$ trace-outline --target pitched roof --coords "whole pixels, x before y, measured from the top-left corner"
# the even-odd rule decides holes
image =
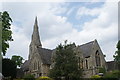
[[[107,62],[107,70],[110,71],[118,69],[117,66],[116,62],[114,61],[111,61]]]
[[[52,52],[53,50],[42,48],[38,48],[38,51],[41,57],[43,64],[51,64],[51,58]]]
[[[29,70],[29,66],[30,60],[26,60],[21,67],[23,70],[24,71],[25,71]]]
[[[92,48],[94,41],[92,41],[90,42],[79,46],[82,53],[83,53],[83,57],[89,57],[90,56],[92,52]]]

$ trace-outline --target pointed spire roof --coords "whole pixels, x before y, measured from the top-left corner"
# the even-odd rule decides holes
[[[39,30],[38,25],[37,18],[36,16],[35,21],[33,31],[32,38],[32,42],[30,42],[37,46],[42,47],[41,40],[40,42]]]

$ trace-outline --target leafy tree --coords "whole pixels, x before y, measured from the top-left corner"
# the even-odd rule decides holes
[[[67,44],[67,42],[66,40],[64,45],[61,44],[57,46],[59,47],[56,48],[56,52],[55,61],[53,69],[50,70],[50,75],[49,76],[53,78],[63,78],[61,77],[65,78],[65,80],[71,79],[78,80],[79,80],[79,79],[81,75],[81,69],[79,69],[78,63],[78,59],[75,55],[75,51],[74,53],[73,48],[74,43],[72,44]]]
[[[9,59],[5,58],[2,60],[2,73],[4,77],[8,77],[15,78],[16,76],[16,67],[17,69],[15,62]]]
[[[18,67],[20,67],[22,63],[23,59],[24,61],[23,57],[15,55],[13,55],[11,59],[11,60],[15,62]]]
[[[114,58],[116,59],[114,59],[117,63],[119,71],[120,69],[120,39],[117,44],[117,51],[115,53]]]
[[[11,26],[11,22],[12,22],[12,20],[9,15],[7,11],[4,11],[4,12],[0,12],[0,31],[2,33],[0,37],[2,37],[2,43],[0,42],[0,48],[2,46],[2,49],[0,50],[0,54],[2,54],[3,53],[4,56],[6,54],[7,48],[9,48],[9,44],[8,41],[13,41],[13,39],[12,39],[12,31],[10,30],[11,29],[10,26]],[[2,45],[1,45],[2,44]]]

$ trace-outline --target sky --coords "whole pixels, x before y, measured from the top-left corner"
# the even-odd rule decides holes
[[[116,2],[103,1],[101,2],[98,0],[98,2],[94,2],[94,0],[84,2],[82,1],[76,2],[72,1],[72,2],[62,0],[64,1],[62,2],[32,2],[21,2],[2,2],[0,5],[1,7],[2,5],[2,9],[0,8],[3,11],[8,11],[9,14],[13,21],[11,24],[11,29],[13,32],[12,36],[13,36],[14,41],[10,42],[10,47],[7,52],[5,57],[9,57],[9,58],[13,55],[19,55],[23,57],[24,59],[28,59],[29,51],[29,47],[31,40],[35,18],[37,15],[39,30],[39,32],[42,45],[43,48],[54,49],[55,49],[58,44],[62,43],[66,40],[68,40],[68,43],[73,42],[77,43],[75,44],[77,45],[81,45],[94,40],[97,39],[98,42],[102,51],[106,56],[105,58],[107,62],[113,60],[113,56],[116,50],[116,46],[118,39],[118,3]]]

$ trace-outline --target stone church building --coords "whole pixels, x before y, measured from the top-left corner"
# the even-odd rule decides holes
[[[35,20],[33,32],[31,42],[29,46],[29,57],[27,61],[25,61],[25,62],[21,67],[25,74],[29,73],[34,75],[36,77],[43,76],[47,76],[49,72],[49,70],[53,67],[55,54],[55,49],[53,50],[47,49],[42,47],[42,45],[40,39],[38,26],[37,17]],[[84,69],[83,70],[83,77],[88,78],[93,75],[95,75],[99,73],[98,69],[103,67],[106,68],[106,62],[104,56],[98,43],[97,40],[96,40],[89,42],[82,45],[77,45],[79,46],[74,45],[74,50],[77,54],[75,55],[78,57],[79,63],[77,64],[80,64],[80,68]]]

